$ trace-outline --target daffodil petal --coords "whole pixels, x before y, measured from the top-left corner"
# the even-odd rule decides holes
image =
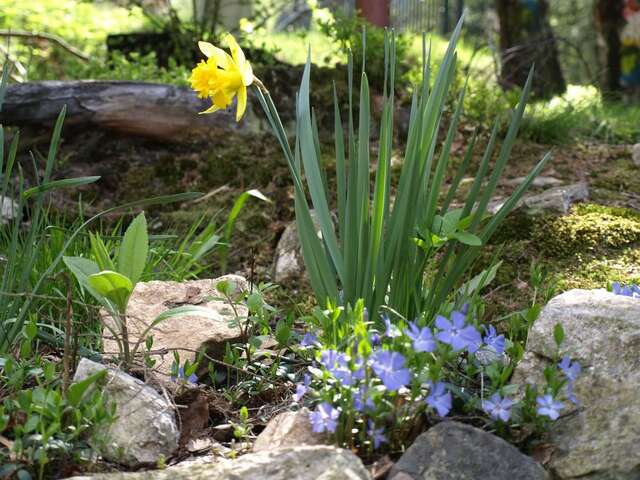
[[[248,86],[252,84],[254,79],[253,71],[251,66],[249,62],[247,61],[242,65],[241,70],[242,81],[244,86]]]
[[[213,113],[219,110],[220,110],[220,108],[214,104],[211,107],[204,111],[198,113],[201,114],[208,114]]]
[[[228,69],[230,64],[232,60],[231,56],[223,50],[219,48],[208,42],[199,41],[198,43],[199,47],[202,52],[207,58],[211,58],[215,60],[218,67],[225,69]]]
[[[239,45],[235,39],[232,34],[227,34],[226,38],[226,42],[230,49],[232,57],[236,64],[241,68],[246,61],[245,55]]]
[[[237,105],[236,122],[240,121],[246,110],[247,102],[247,88],[243,86],[238,89]]]

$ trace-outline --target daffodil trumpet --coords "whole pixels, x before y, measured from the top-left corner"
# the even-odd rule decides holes
[[[229,107],[235,97],[237,97],[236,121],[240,120],[246,111],[247,99],[247,87],[254,85],[266,93],[266,89],[261,81],[254,76],[252,67],[245,57],[244,53],[233,36],[229,33],[225,39],[231,53],[230,54],[208,42],[202,41],[198,43],[200,49],[207,59],[200,62],[192,71],[190,79],[191,86],[197,93],[200,98],[209,98],[213,101],[211,107],[200,113],[205,114],[212,113]]]

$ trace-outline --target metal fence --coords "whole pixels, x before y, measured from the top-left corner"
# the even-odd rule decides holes
[[[448,33],[457,22],[464,8],[464,0],[391,0],[390,8],[391,26],[400,31],[437,31],[441,33]],[[355,13],[355,0],[326,0],[331,6],[340,8],[350,15]]]

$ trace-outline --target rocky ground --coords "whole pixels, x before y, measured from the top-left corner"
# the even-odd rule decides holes
[[[531,297],[530,278],[532,260],[549,273],[549,302],[530,332],[524,359],[514,374],[515,383],[535,382],[542,365],[549,361],[553,327],[560,322],[567,335],[562,351],[581,363],[584,371],[575,387],[582,404],[560,418],[546,438],[526,454],[493,434],[455,421],[444,421],[421,434],[407,451],[397,457],[361,460],[349,451],[326,445],[326,440],[310,431],[306,410],[290,411],[291,390],[279,387],[251,401],[251,420],[255,436],[236,443],[231,432],[238,421],[237,404],[208,387],[178,390],[170,380],[168,353],[144,381],[113,369],[102,387],[118,405],[119,418],[107,434],[109,440],[102,450],[109,471],[123,465],[135,472],[97,473],[89,478],[268,479],[469,479],[488,478],[626,480],[640,478],[638,376],[640,300],[603,291],[611,281],[640,282],[640,160],[631,146],[580,144],[553,147],[522,142],[516,146],[493,206],[497,207],[545,152],[553,148],[553,159],[516,211],[486,249],[486,262],[497,250],[504,262],[484,299],[493,318],[527,307]],[[275,281],[284,287],[269,300],[283,309],[311,302],[294,231],[292,189],[286,165],[274,140],[255,123],[250,134],[221,134],[188,142],[164,144],[97,131],[67,131],[58,176],[102,175],[102,182],[81,192],[93,211],[135,199],[190,190],[209,193],[203,201],[150,211],[157,233],[183,230],[202,214],[224,216],[240,192],[258,188],[272,203],[251,202],[238,220],[227,271],[257,281]],[[223,321],[195,328],[196,317],[165,325],[154,337],[156,349],[183,348],[183,358],[195,359],[195,352],[203,344],[212,360],[221,360],[225,344],[239,335]],[[215,280],[182,284],[154,282],[139,284],[132,300],[132,313],[139,325],[131,330],[142,332],[159,307],[201,303],[214,288]],[[105,367],[84,358],[76,371],[76,382]],[[234,314],[226,306],[209,302],[224,321]],[[458,157],[464,150],[468,132],[461,130],[455,145]],[[469,181],[463,181],[456,200],[464,200]],[[223,273],[212,269],[204,275],[213,278]],[[331,149],[328,145],[326,159],[331,171]],[[148,467],[167,466],[147,473]],[[70,209],[76,204],[59,204]]]

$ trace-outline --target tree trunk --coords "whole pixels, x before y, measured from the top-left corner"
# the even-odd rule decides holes
[[[366,19],[371,23],[380,27],[385,27],[390,26],[390,0],[356,0],[356,8],[362,15]]]
[[[601,84],[602,88],[605,92],[612,93],[619,92],[621,88],[620,80],[621,76],[621,51],[620,30],[624,24],[623,11],[623,0],[597,0],[595,10],[595,18],[599,36],[599,42],[598,54],[602,68]]]
[[[500,80],[501,85],[506,89],[523,86],[532,65],[535,64],[535,74],[533,84],[533,93],[538,97],[549,97],[562,93],[567,89],[558,59],[558,51],[555,38],[547,18],[548,10],[548,4],[546,0],[496,0],[496,8],[499,20],[501,69]]]
[[[63,106],[67,106],[65,125],[107,129],[122,133],[152,138],[169,142],[186,138],[194,134],[204,134],[221,129],[237,128],[233,112],[219,112],[214,115],[197,115],[210,106],[210,101],[199,99],[191,89],[169,85],[138,82],[94,81],[46,81],[12,85],[7,88],[5,101],[0,112],[0,123],[7,125],[24,126],[52,126]]]

